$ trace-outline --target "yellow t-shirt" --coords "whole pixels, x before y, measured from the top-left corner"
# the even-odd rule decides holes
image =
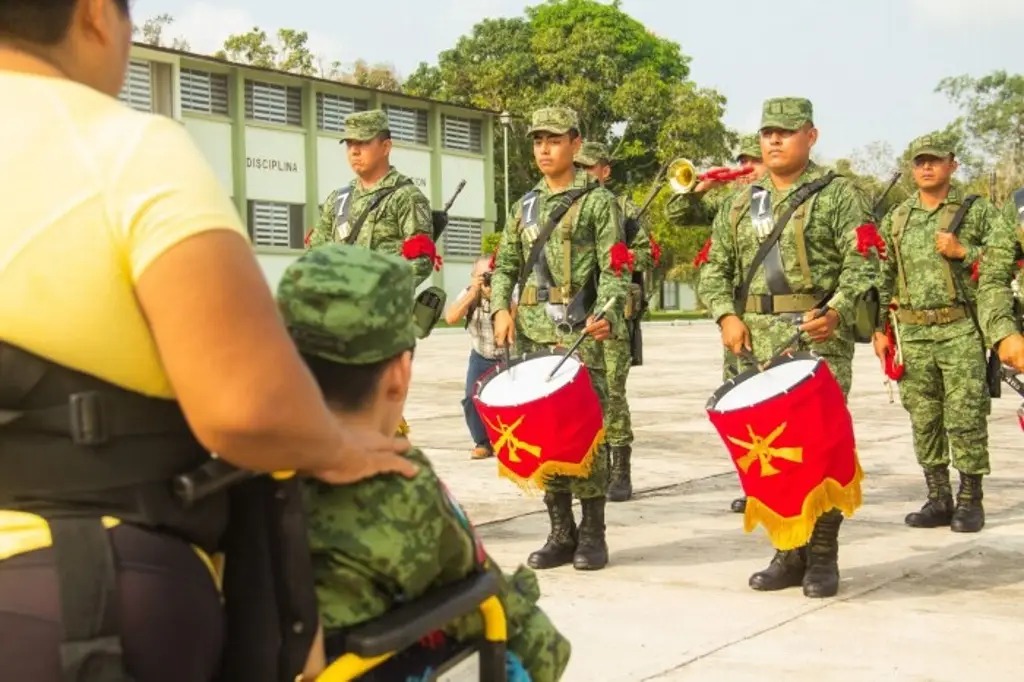
[[[249,239],[233,203],[183,126],[170,118],[133,111],[117,100],[72,81],[0,71],[0,160],[4,176],[0,197],[0,339],[61,364],[147,395],[168,398],[175,396],[134,291],[135,282],[157,257],[188,237],[212,229],[230,229]],[[31,515],[0,511],[0,559],[50,544],[49,532],[42,520]]]

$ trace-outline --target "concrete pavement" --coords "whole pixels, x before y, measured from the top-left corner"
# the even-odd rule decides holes
[[[775,593],[755,593],[746,586],[749,574],[764,567],[773,553],[761,529],[744,535],[740,516],[727,510],[739,484],[720,439],[704,413],[706,399],[720,384],[721,351],[715,326],[707,322],[647,325],[644,367],[634,369],[628,385],[634,425],[634,501],[607,506],[610,565],[603,571],[585,574],[566,567],[540,573],[543,607],[573,643],[573,656],[564,681],[697,680],[835,680],[1020,680],[1019,650],[1024,634],[1024,467],[1018,457],[1023,437],[1014,413],[1020,401],[1007,386],[1002,399],[995,401],[989,425],[994,475],[985,479],[986,528],[979,534],[956,534],[947,529],[921,530],[905,527],[903,517],[924,502],[924,483],[914,458],[908,419],[898,400],[890,405],[877,363],[867,346],[858,347],[850,402],[864,474],[864,506],[844,524],[840,536],[841,587],[837,598],[809,601],[798,588]],[[509,572],[544,542],[548,523],[541,498],[524,495],[511,482],[497,477],[495,460],[469,461],[470,444],[460,408],[469,338],[460,330],[439,330],[417,348],[412,395],[406,411],[415,444],[423,447],[480,530],[490,554]]]

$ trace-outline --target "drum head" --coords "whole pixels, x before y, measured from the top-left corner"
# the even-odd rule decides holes
[[[754,406],[790,391],[812,376],[822,359],[808,353],[795,355],[774,363],[762,371],[751,369],[741,374],[721,387],[709,402],[708,409],[720,412],[729,412]]]
[[[483,381],[480,386],[478,396],[482,403],[495,407],[508,407],[525,404],[551,395],[572,381],[581,369],[581,363],[575,356],[569,356],[551,379],[546,379],[556,365],[565,357],[564,353],[550,352],[542,352],[529,355],[512,363],[509,367],[503,369]]]

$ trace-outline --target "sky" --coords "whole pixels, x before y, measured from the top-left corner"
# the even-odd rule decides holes
[[[934,89],[943,77],[965,74],[980,76],[998,69],[1024,73],[1024,51],[1019,42],[1019,29],[1024,23],[1024,0],[785,0],[774,10],[762,0],[622,0],[620,7],[659,36],[674,41],[691,60],[691,78],[701,87],[712,87],[727,97],[726,124],[742,133],[755,131],[764,98],[775,96],[804,96],[812,100],[820,136],[817,151],[825,159],[847,158],[875,142],[887,142],[897,154],[913,137],[943,127],[957,116],[957,109]],[[176,19],[164,36],[187,38],[193,51],[205,53],[218,49],[226,36],[258,26],[271,34],[281,27],[308,31],[311,50],[326,60],[350,63],[357,59],[393,65],[404,79],[422,62],[436,64],[437,56],[484,18],[521,16],[524,7],[541,0],[390,0],[374,2],[307,0],[134,0],[135,22],[166,12]]]

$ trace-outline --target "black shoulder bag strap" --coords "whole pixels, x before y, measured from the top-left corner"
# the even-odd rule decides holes
[[[745,306],[746,302],[753,279],[758,269],[771,249],[779,239],[786,225],[799,206],[815,194],[823,189],[834,179],[839,176],[834,172],[830,171],[825,175],[798,188],[791,197],[786,208],[777,221],[773,230],[759,248],[749,266],[744,280],[740,286],[736,300],[738,305]],[[742,308],[738,312],[742,314]]]
[[[389,188],[379,190],[374,197],[365,211],[353,222],[349,233],[343,241],[347,244],[351,245],[355,243],[362,227],[368,217],[381,203],[385,198],[404,186],[411,185],[413,181],[406,179]]]
[[[559,197],[559,204],[554,207],[549,215],[548,220],[538,234],[523,268],[516,286],[521,297],[523,288],[553,231],[569,209],[574,203],[598,185],[592,184],[586,187],[568,190]]]

